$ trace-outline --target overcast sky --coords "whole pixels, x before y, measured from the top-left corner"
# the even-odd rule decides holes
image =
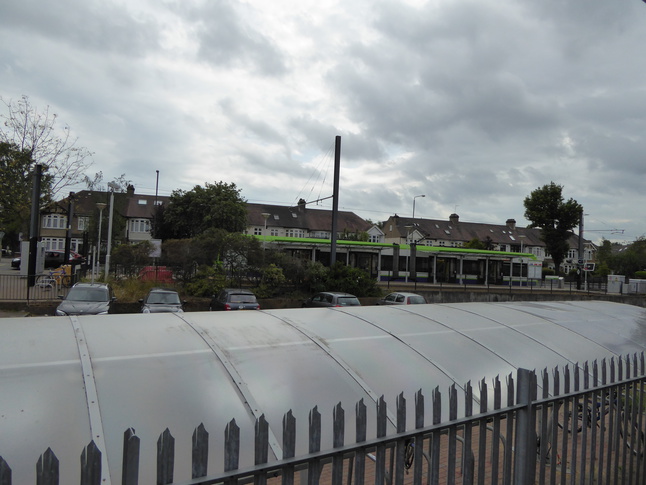
[[[552,181],[564,186],[564,196],[584,205],[586,237],[629,242],[645,234],[646,176],[646,3],[640,0],[350,0],[175,0],[63,0],[56,2],[24,0],[2,2],[0,13],[0,95],[6,101],[27,95],[34,106],[53,110],[84,146],[94,153],[90,175],[102,170],[106,182],[124,173],[140,193],[154,194],[159,169],[159,195],[218,181],[235,183],[249,202],[291,205],[301,197],[309,201],[331,195],[335,136],[342,136],[340,207],[377,222],[395,214],[411,216],[415,199],[415,216],[445,220],[455,211],[462,221],[504,224],[509,217],[525,226],[523,199],[533,190]],[[331,208],[331,199],[317,207]]]

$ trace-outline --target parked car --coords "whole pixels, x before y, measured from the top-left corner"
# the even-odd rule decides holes
[[[64,264],[64,251],[60,250],[45,250],[44,268],[57,268]],[[70,251],[69,260],[69,264],[77,265],[85,262],[85,257],[74,251]],[[12,260],[11,265],[12,269],[20,269],[21,261],[21,257],[17,257]]]
[[[342,292],[321,292],[314,295],[303,302],[302,307],[333,307],[356,306],[360,306],[361,304],[357,297],[351,294]]]
[[[152,288],[144,299],[138,300],[142,304],[141,313],[155,313],[168,312],[179,313],[184,311],[183,306],[186,302],[180,300],[179,294],[174,290],[162,288]]]
[[[376,305],[398,305],[419,304],[423,304],[427,303],[424,297],[418,294],[405,292],[394,292],[387,295],[383,298],[377,301]]]
[[[220,291],[220,293],[216,296],[214,295],[210,303],[209,308],[210,311],[252,310],[259,310],[260,306],[253,292],[243,289],[236,289],[228,288]]]
[[[113,304],[116,300],[109,285],[101,283],[76,283],[70,290],[56,310],[56,315],[96,315],[107,314],[112,311]]]

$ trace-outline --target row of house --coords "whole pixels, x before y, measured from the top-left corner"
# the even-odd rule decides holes
[[[477,272],[479,281],[484,282],[493,276],[497,281],[500,273],[514,275],[513,260],[510,254],[549,266],[551,261],[540,238],[540,230],[518,227],[514,219],[508,219],[503,225],[462,222],[457,214],[451,214],[447,220],[440,220],[393,216],[380,225],[371,224],[352,212],[338,211],[337,220],[340,259],[350,264],[365,268],[377,275],[405,273],[411,275],[411,269],[425,273],[428,280],[440,278],[445,280],[465,278]],[[247,203],[248,223],[246,232],[297,256],[325,262],[329,261],[332,220],[332,211],[308,207],[302,198],[296,206],[289,206]],[[73,214],[70,227],[71,249],[78,252],[86,252],[89,242],[97,239],[88,235],[90,230],[96,231],[99,213],[103,210],[107,213],[110,194],[106,192],[85,190],[51,205],[42,212],[40,236],[47,249],[64,249],[68,228],[67,220],[69,213]],[[134,243],[151,239],[151,223],[157,206],[169,202],[169,197],[136,194],[134,186],[129,186],[125,193],[114,193],[114,211],[123,223],[114,234],[117,243]],[[576,266],[577,260],[593,261],[595,246],[589,241],[584,241],[585,252],[580,259],[578,252],[579,243],[577,234],[571,234],[570,251],[561,270],[567,272]],[[488,250],[486,259],[478,256],[481,252],[466,249],[465,245],[475,239],[483,242]],[[528,267],[515,270],[519,276],[527,275]],[[416,253],[411,262],[411,249]],[[478,263],[472,264],[474,254]],[[465,265],[473,269],[465,272]]]

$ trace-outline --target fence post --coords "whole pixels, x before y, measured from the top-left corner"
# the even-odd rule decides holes
[[[6,461],[0,456],[0,485],[11,485],[12,481],[12,476],[11,469],[8,465]]]
[[[268,459],[268,450],[269,446],[268,442],[269,438],[269,426],[264,414],[263,414],[255,421],[255,442],[254,465],[263,465],[267,463]],[[267,478],[265,473],[254,475],[254,485],[265,485],[267,482]]]
[[[157,483],[161,485],[166,484],[170,484],[173,482],[174,468],[174,448],[175,440],[167,427],[157,440]]]
[[[361,443],[366,441],[367,433],[367,409],[362,397],[357,403],[355,407],[356,420],[355,425],[356,436],[355,440],[357,444]],[[365,477],[365,460],[366,454],[363,449],[356,450],[355,459],[355,485],[363,485]]]
[[[37,464],[37,481],[38,485],[59,485],[59,461],[58,459],[49,447],[39,458]]]
[[[296,422],[291,409],[283,416],[283,459],[293,458],[295,455],[295,446]],[[282,479],[282,485],[294,485],[294,467],[292,466],[283,470]]]
[[[91,441],[86,448],[82,451],[81,458],[81,485],[99,485],[101,482],[101,453],[94,441]]]
[[[206,476],[208,468],[208,453],[209,447],[208,442],[209,434],[202,423],[194,430],[192,437],[192,478],[197,478]]]
[[[344,443],[345,425],[345,413],[341,405],[341,401],[333,408],[333,447],[338,448],[343,447]],[[333,457],[332,468],[332,485],[340,485],[343,481],[343,455],[336,455]]]
[[[122,485],[138,485],[140,446],[140,439],[135,435],[135,431],[133,428],[129,428],[124,432],[122,476]]]
[[[321,415],[316,405],[310,412],[309,417],[309,454],[317,453],[320,451],[321,443]],[[314,460],[309,465],[307,480],[307,485],[318,485],[320,477],[321,465],[319,460]]]
[[[535,446],[536,440],[531,398],[533,393],[532,392],[533,372],[527,369],[519,368],[517,372],[517,404],[525,407],[517,409],[516,416],[515,457],[514,476],[514,483],[517,485],[524,485],[529,483],[533,483],[533,477],[530,476],[531,468],[531,462],[536,460]]]

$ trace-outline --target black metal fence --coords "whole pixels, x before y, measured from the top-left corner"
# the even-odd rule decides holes
[[[420,389],[415,395],[414,429],[406,429],[406,401],[402,393],[398,396],[394,421],[396,434],[387,435],[388,411],[383,397],[377,401],[376,437],[367,438],[366,406],[362,399],[355,405],[355,434],[353,444],[346,445],[345,412],[340,403],[333,409],[333,449],[321,451],[321,415],[316,407],[309,414],[308,455],[295,456],[296,422],[290,410],[283,418],[281,456],[270,456],[269,427],[263,415],[255,422],[255,466],[239,469],[240,430],[234,420],[228,423],[222,439],[224,443],[223,470],[215,472],[208,471],[209,434],[202,424],[194,430],[192,441],[192,477],[174,477],[174,439],[168,428],[162,432],[157,442],[156,484],[211,484],[235,485],[252,482],[257,485],[332,484],[416,485],[461,484],[601,483],[646,484],[644,429],[646,424],[644,395],[646,391],[644,353],[631,357],[553,370],[551,374],[545,369],[539,378],[534,371],[519,369],[515,378],[510,374],[503,386],[497,376],[489,388],[484,378],[479,384],[479,394],[476,399],[470,382],[464,386],[464,409],[458,413],[458,394],[455,384],[449,388],[449,409],[443,409],[440,389],[433,389],[430,402],[431,418],[426,420],[425,397]],[[139,484],[139,439],[132,428],[124,432],[120,480],[123,485]],[[97,484],[111,481],[102,468],[101,452],[93,441],[80,453],[80,484]],[[48,447],[39,459],[35,457],[36,484],[58,485],[58,459]],[[12,485],[11,466],[0,457],[0,485]]]
[[[78,272],[70,275],[53,272],[45,272],[47,273],[29,276],[17,274],[0,274],[0,300],[11,301],[25,301],[36,300],[40,301],[55,300],[61,296],[65,296],[69,290],[69,288],[81,278],[82,274]]]

